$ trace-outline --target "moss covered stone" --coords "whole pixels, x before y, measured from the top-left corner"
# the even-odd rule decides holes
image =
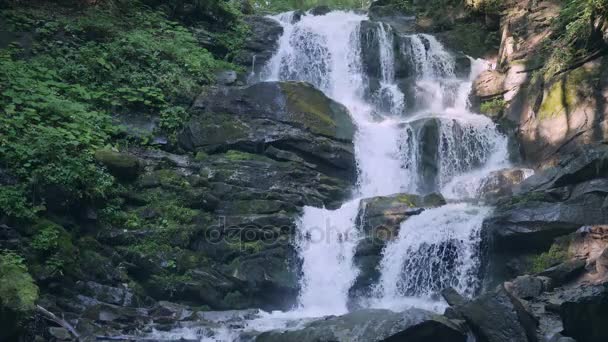
[[[95,151],[95,159],[102,164],[107,167],[110,172],[119,179],[128,180],[134,180],[137,176],[140,170],[140,164],[137,158],[127,154],[121,153],[106,149]]]
[[[280,84],[281,89],[286,97],[287,112],[290,120],[300,124],[315,134],[319,134],[339,139],[350,140],[354,134],[355,128],[346,108],[328,98],[320,91],[308,84],[299,82],[286,82]]]

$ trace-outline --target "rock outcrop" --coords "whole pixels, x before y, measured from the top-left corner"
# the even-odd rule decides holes
[[[549,62],[545,45],[556,38],[552,21],[560,14],[561,2],[555,1],[510,0],[503,5],[505,9],[501,18],[501,46],[496,69],[484,72],[474,83],[473,92],[474,102],[486,102],[485,110],[506,127],[515,127],[524,160],[533,165],[550,163],[558,159],[558,155],[572,153],[579,147],[593,142],[604,141],[608,136],[606,119],[608,95],[608,63],[601,52],[605,47],[605,42],[597,42],[601,47],[576,61],[571,65],[556,70],[542,69]]]

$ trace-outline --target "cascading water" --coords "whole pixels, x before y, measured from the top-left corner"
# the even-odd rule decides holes
[[[379,24],[375,28],[380,68],[379,85],[370,97],[370,83],[363,64],[360,29],[367,15],[337,11],[322,16],[304,15],[297,21],[292,12],[273,17],[284,27],[278,51],[265,67],[261,74],[251,78],[272,81],[307,81],[347,107],[358,129],[354,142],[358,173],[358,180],[354,198],[335,210],[305,207],[298,223],[297,249],[302,260],[301,290],[298,307],[291,312],[267,314],[247,324],[248,329],[262,331],[292,324],[293,320],[348,312],[348,293],[358,273],[353,261],[357,244],[361,238],[356,222],[360,199],[403,192],[410,193],[442,192],[447,199],[458,200],[472,198],[483,177],[493,170],[506,166],[507,142],[488,118],[467,112],[467,99],[472,79],[483,69],[481,61],[472,61],[471,79],[456,78],[456,59],[432,36],[423,34],[398,36],[389,25]],[[379,269],[381,276],[372,297],[364,301],[370,305],[398,309],[408,306],[435,307],[427,304],[440,289],[450,285],[466,295],[472,295],[478,287],[479,247],[481,221],[490,212],[490,208],[461,203],[452,203],[435,209],[428,209],[402,223],[398,236],[385,247]],[[397,86],[395,62],[399,58],[410,60],[414,70],[415,104],[407,104],[401,86]],[[417,110],[406,113],[406,106]]]
[[[307,207],[298,223],[300,234],[298,249],[303,262],[299,311],[306,315],[340,314],[347,311],[348,291],[358,273],[352,259],[359,238],[355,220],[360,198],[404,192],[416,193],[422,190],[424,159],[428,159],[413,121],[437,120],[437,140],[423,143],[435,145],[436,183],[430,190],[438,191],[459,177],[473,170],[485,167],[489,161],[506,159],[505,138],[497,132],[493,123],[485,117],[468,113],[466,106],[470,81],[455,78],[456,61],[432,35],[408,35],[410,47],[400,49],[409,52],[416,76],[417,101],[421,103],[418,112],[408,116],[404,111],[404,95],[395,83],[395,34],[389,25],[378,24],[375,32],[381,73],[380,85],[369,102],[365,100],[366,78],[362,62],[359,28],[367,16],[345,12],[332,12],[324,16],[305,15],[295,23],[291,15],[275,16],[284,28],[278,51],[267,66],[262,78],[269,80],[293,80],[309,82],[348,108],[359,130],[354,143],[359,172],[357,196],[336,211]],[[377,295],[384,299],[405,296],[427,297],[444,286],[454,286],[468,294],[475,290],[476,249],[481,222],[489,209],[462,205],[447,205],[424,213],[405,222],[398,238],[386,248],[381,270],[382,276]],[[455,186],[450,193],[454,198],[464,197]],[[390,111],[381,110],[387,102]]]

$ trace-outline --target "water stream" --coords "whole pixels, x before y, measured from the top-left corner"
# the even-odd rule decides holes
[[[473,295],[478,288],[479,247],[481,223],[491,208],[457,202],[474,197],[482,179],[490,172],[507,166],[507,139],[499,133],[491,119],[469,112],[467,105],[471,81],[484,67],[485,61],[472,60],[470,77],[458,78],[455,74],[457,60],[433,36],[422,34],[400,37],[387,25],[377,24],[378,53],[381,70],[379,87],[370,93],[369,77],[365,73],[360,33],[361,23],[369,18],[363,14],[335,11],[323,16],[305,15],[294,24],[291,12],[273,17],[285,28],[277,53],[266,66],[260,78],[267,81],[282,81],[291,80],[309,82],[329,96],[347,107],[358,129],[354,142],[358,173],[355,197],[336,210],[307,207],[298,222],[299,236],[296,247],[302,262],[301,292],[298,298],[298,306],[289,312],[268,314],[248,323],[248,329],[261,331],[288,325],[296,320],[347,313],[349,291],[358,273],[352,259],[361,234],[355,224],[360,199],[403,192],[410,193],[441,192],[451,203],[435,209],[428,209],[402,223],[399,234],[384,250],[380,266],[381,278],[368,302],[372,307],[383,307],[399,310],[413,305],[434,309],[442,306],[435,294],[444,287],[451,285],[465,295]],[[416,106],[408,106],[405,95],[396,78],[396,54],[409,50],[408,58],[415,70],[414,85]],[[405,49],[395,49],[395,39],[410,46]],[[436,154],[429,162],[429,150]],[[428,138],[435,129],[435,139]],[[417,108],[410,113],[405,108]]]

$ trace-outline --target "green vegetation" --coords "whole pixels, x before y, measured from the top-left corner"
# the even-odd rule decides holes
[[[561,245],[557,244],[553,244],[549,250],[539,255],[532,258],[531,273],[538,273],[543,271],[550,267],[565,261],[568,255],[567,251]]]
[[[554,20],[553,27],[553,38],[547,41],[544,47],[544,53],[548,56],[545,64],[540,73],[547,80],[588,56],[598,51],[602,45],[597,43],[601,40],[601,35],[602,25],[605,25],[608,18],[608,0],[564,0],[562,8],[558,17]]]
[[[10,338],[13,333],[21,327],[26,319],[29,317],[35,308],[35,303],[38,298],[38,289],[29,273],[22,257],[10,251],[6,251],[0,250],[0,339]]]
[[[489,101],[483,102],[480,107],[480,112],[487,115],[494,117],[501,114],[503,110],[504,110],[507,104],[505,100],[501,98],[496,98]]]
[[[120,0],[105,2],[96,6],[83,6],[80,12],[52,4],[29,7],[22,4],[4,9],[0,18],[15,32],[26,32],[32,43],[20,44],[18,39],[0,52],[0,164],[19,180],[20,184],[0,189],[0,212],[19,219],[30,219],[44,209],[47,197],[60,198],[61,205],[111,196],[114,181],[103,166],[96,163],[94,153],[108,144],[117,142],[124,133],[116,123],[122,115],[158,116],[160,129],[172,139],[188,118],[186,107],[204,85],[212,82],[215,70],[232,66],[222,60],[240,47],[247,29],[240,19],[240,13],[230,1],[199,1],[198,16],[170,4],[156,6],[155,1]],[[170,18],[183,19],[192,22],[212,15],[214,26],[223,17],[226,24],[222,30],[213,31],[222,52],[215,55],[201,47],[192,33],[184,25]]]

